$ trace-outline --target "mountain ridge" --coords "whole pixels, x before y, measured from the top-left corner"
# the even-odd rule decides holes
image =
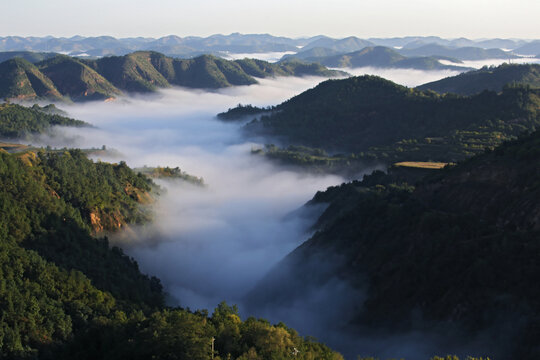
[[[279,64],[273,64],[259,60],[246,59],[230,61],[210,55],[204,55],[191,59],[175,59],[156,52],[140,51],[126,55],[105,57],[96,60],[80,59],[61,54],[34,64],[20,58],[11,59],[0,64],[0,96],[7,98],[15,98],[32,100],[41,98],[59,100],[63,98],[75,101],[108,100],[132,92],[153,92],[160,88],[179,86],[206,89],[215,89],[233,86],[257,84],[256,78],[279,76],[315,76],[334,77],[347,75],[346,73],[327,69],[321,65],[290,61]]]

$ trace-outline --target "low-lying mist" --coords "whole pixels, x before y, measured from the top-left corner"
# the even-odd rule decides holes
[[[177,88],[164,90],[155,95],[125,99],[107,103],[89,103],[62,107],[73,117],[89,122],[96,128],[61,128],[61,136],[42,139],[42,145],[99,148],[103,145],[121,155],[108,157],[100,154],[101,160],[115,162],[123,160],[132,167],[151,166],[177,166],[190,174],[204,178],[205,187],[196,186],[177,180],[157,180],[166,190],[155,206],[155,222],[134,231],[133,237],[123,236],[117,240],[130,256],[135,258],[143,271],[160,278],[171,298],[171,304],[194,308],[213,308],[222,300],[238,304],[242,296],[274,265],[297,246],[307,239],[306,229],[311,225],[311,219],[288,215],[313,197],[316,192],[345,181],[338,176],[322,175],[310,175],[279,168],[260,157],[251,155],[250,151],[253,146],[261,146],[243,139],[240,130],[241,124],[221,122],[215,118],[216,114],[240,103],[264,106],[277,104],[315,85],[325,79],[317,78],[283,78],[263,81],[258,85],[239,87],[214,92],[197,91]]]
[[[265,106],[278,104],[324,80],[320,78],[280,78],[261,80],[259,85],[237,87],[211,92],[178,88],[163,90],[156,94],[129,98],[107,103],[89,103],[59,106],[75,118],[83,120],[95,126],[91,128],[59,128],[57,137],[42,137],[40,146],[100,148],[104,145],[111,150],[110,156],[100,155],[101,160],[115,162],[123,160],[132,167],[151,166],[179,167],[188,173],[203,178],[206,186],[202,187],[177,180],[155,180],[165,190],[155,205],[155,221],[151,224],[136,228],[112,239],[137,261],[142,271],[160,278],[170,297],[169,304],[198,309],[212,309],[221,301],[238,304],[243,316],[252,315],[265,317],[274,323],[281,321],[299,330],[302,335],[313,335],[353,358],[358,354],[382,356],[407,356],[411,359],[424,358],[441,348],[439,339],[423,333],[387,334],[373,334],[347,328],[352,311],[363,304],[363,292],[353,288],[342,279],[333,278],[316,288],[309,288],[297,297],[289,297],[288,303],[266,306],[263,301],[246,301],[246,295],[282,259],[310,236],[308,230],[321,209],[317,209],[310,214],[297,210],[320,190],[342,183],[346,179],[331,175],[313,175],[279,167],[261,157],[251,155],[251,148],[262,146],[243,137],[240,123],[220,122],[214,115],[240,103]],[[451,75],[444,72],[425,72],[410,70],[379,70],[377,74],[402,84],[411,86]],[[297,291],[302,289],[301,281],[296,279],[296,274],[290,274],[294,279],[291,283]],[[320,271],[321,261],[316,264]]]
[[[412,87],[418,86],[430,82],[439,80],[443,78],[458,75],[460,71],[444,70],[424,70],[408,69],[388,68],[366,67],[362,67],[358,68],[347,68],[339,69],[347,72],[355,76],[368,75],[376,75],[405,86]]]

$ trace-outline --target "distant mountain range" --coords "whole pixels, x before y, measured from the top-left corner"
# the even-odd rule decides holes
[[[86,60],[64,55],[58,55],[33,64],[25,59],[17,57],[0,63],[0,97],[27,100],[42,98],[53,100],[68,98],[74,101],[101,100],[117,97],[125,92],[150,92],[175,85],[194,88],[209,88],[213,89],[239,85],[249,85],[257,83],[256,78],[279,76],[298,76],[313,75],[330,77],[347,75],[342,72],[330,70],[319,64],[309,64],[292,61],[278,64],[273,64],[260,60],[248,59],[231,61],[209,55],[205,55],[190,59],[175,59],[156,52],[137,52],[126,55],[105,57],[95,60]],[[48,57],[48,55],[31,55],[26,52],[25,57],[33,57],[39,60],[40,56]]]
[[[514,50],[516,54],[527,55],[535,55],[540,53],[539,41],[531,41],[516,39],[494,39],[472,40],[463,38],[457,39],[444,39],[432,36],[426,37],[379,38],[361,39],[353,36],[342,39],[335,39],[321,35],[312,37],[295,39],[284,37],[278,37],[267,34],[243,34],[235,33],[228,35],[219,34],[206,37],[199,37],[195,36],[181,37],[173,35],[163,37],[158,39],[141,37],[127,38],[116,38],[108,36],[90,37],[75,36],[70,38],[42,37],[26,37],[14,36],[0,37],[0,51],[19,51],[54,52],[77,56],[96,57],[111,55],[124,55],[136,51],[157,51],[170,56],[181,57],[190,57],[209,53],[220,55],[233,53],[297,52],[299,48],[308,49],[316,47],[323,47],[344,53],[357,51],[369,46],[404,47],[410,49],[430,44],[435,44],[447,47],[475,47],[485,49],[497,48],[501,49]],[[429,56],[438,54],[426,54]]]
[[[312,62],[316,62],[328,67],[345,68],[354,68],[370,66],[380,68],[407,68],[423,70],[451,70],[464,71],[472,69],[462,66],[448,65],[442,64],[439,60],[443,59],[457,64],[462,62],[452,58],[428,56],[408,57],[402,55],[397,51],[388,47],[377,46],[373,47],[366,47],[361,50],[344,54],[332,49],[317,47],[306,50],[293,55],[285,55],[281,60],[288,61],[292,59],[297,59]]]
[[[421,56],[431,56],[436,55],[441,56],[445,56],[462,60],[473,60],[496,59],[512,59],[520,57],[508,52],[497,48],[489,49],[485,49],[478,47],[451,47],[435,44],[428,44],[417,47],[403,47],[402,49],[396,50],[401,54],[408,57]]]

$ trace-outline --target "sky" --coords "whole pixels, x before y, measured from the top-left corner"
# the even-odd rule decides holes
[[[89,36],[108,35],[118,37],[159,37],[173,34],[178,36],[241,33],[264,33],[292,37],[302,37],[322,34],[334,37],[358,36],[363,38],[420,35],[433,35],[449,38],[465,37],[470,38],[518,38],[531,39],[540,38],[538,19],[540,12],[540,1],[536,0],[335,0],[274,0],[270,1],[234,0],[97,0],[90,1],[69,0],[0,0],[0,36],[16,35],[23,36]]]

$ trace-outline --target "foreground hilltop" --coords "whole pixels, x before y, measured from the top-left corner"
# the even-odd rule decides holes
[[[344,184],[316,194],[309,205],[328,204],[327,208],[314,226],[317,232],[276,266],[247,298],[256,307],[284,307],[317,300],[305,298],[321,289],[343,280],[355,291],[341,296],[354,298],[360,293],[357,302],[347,314],[348,329],[357,336],[369,336],[424,332],[426,343],[441,335],[438,345],[446,351],[469,348],[473,353],[516,359],[533,359],[539,356],[538,339],[540,335],[540,293],[537,285],[540,280],[540,202],[540,133],[539,131],[453,166],[440,170],[415,185],[404,183],[395,175],[376,172],[360,181]],[[323,306],[336,306],[341,300],[334,298]],[[355,347],[357,354],[363,350]]]
[[[14,58],[0,64],[0,97],[27,100],[42,98],[54,100],[68,98],[75,101],[112,99],[124,93],[139,92],[153,92],[160,88],[179,86],[206,89],[214,89],[240,85],[257,84],[256,78],[282,76],[317,76],[332,77],[346,75],[342,72],[330,70],[321,65],[296,62],[288,62],[280,64],[273,64],[259,60],[249,59],[230,61],[210,55],[204,55],[191,59],[175,59],[156,52],[143,51],[121,56],[106,57],[95,60],[84,60],[64,55],[57,55],[34,64],[21,58]]]

